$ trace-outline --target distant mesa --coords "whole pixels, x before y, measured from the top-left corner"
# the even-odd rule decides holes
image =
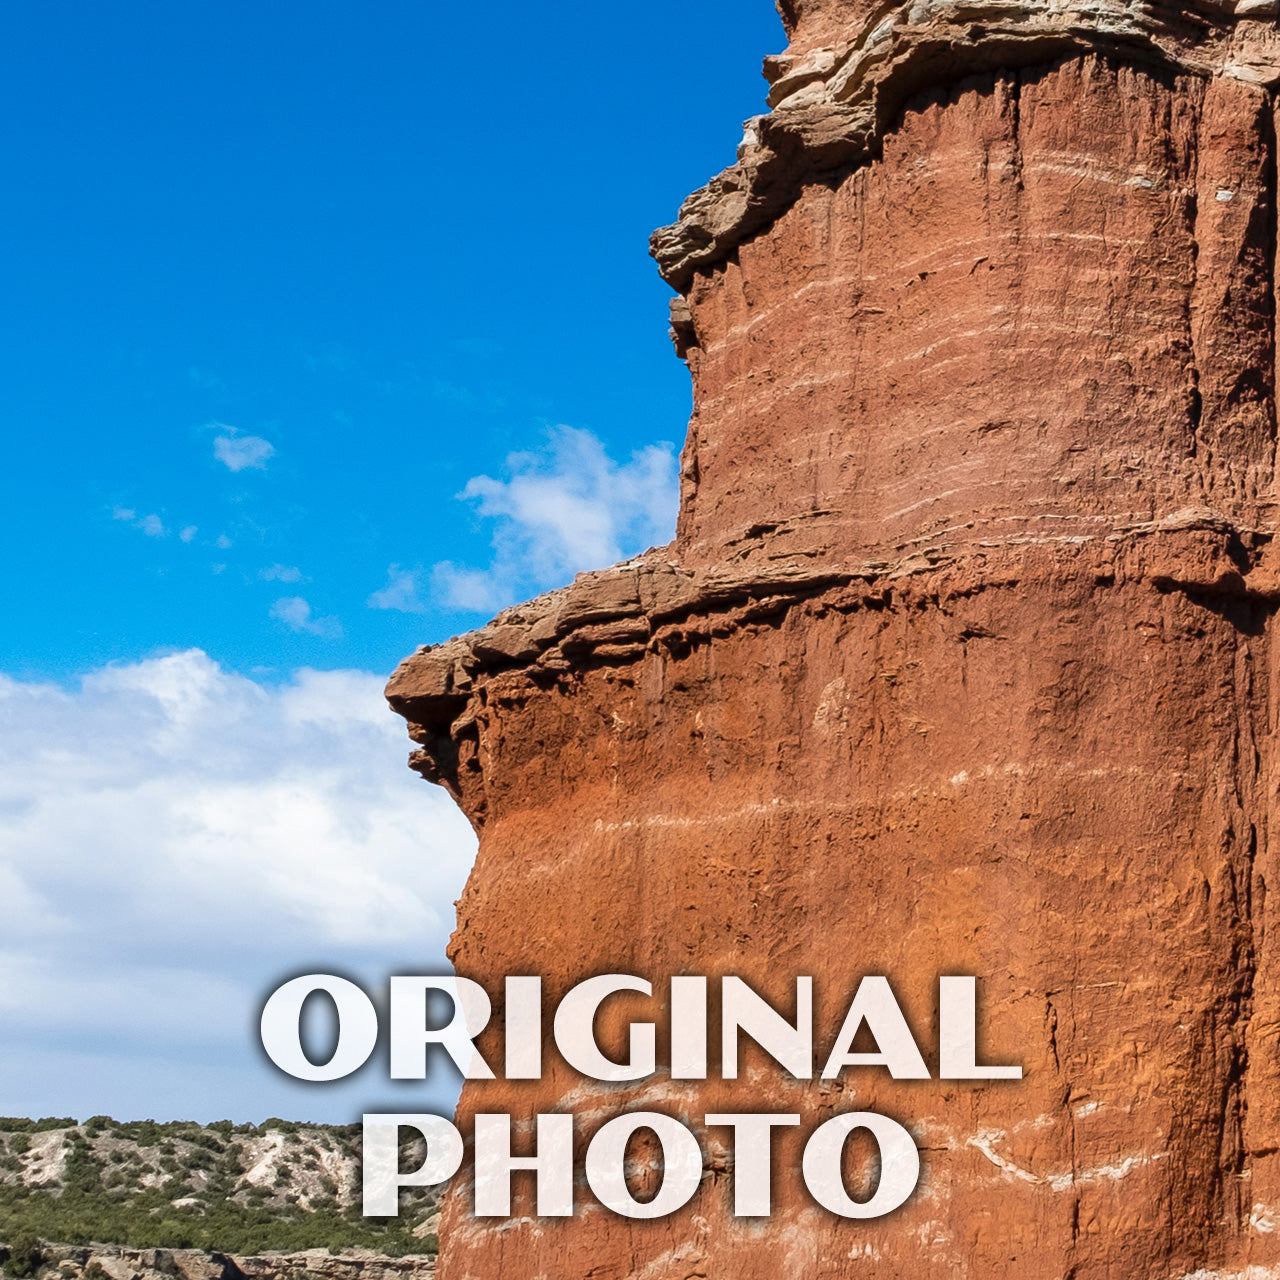
[[[404,1191],[400,1219],[364,1219],[360,1206],[360,1126],[303,1125],[275,1119],[262,1124],[118,1122],[101,1115],[79,1124],[72,1118],[0,1118],[0,1261],[11,1280],[41,1272],[68,1280],[295,1280],[300,1272],[325,1280],[423,1280],[434,1273],[437,1248],[438,1192]]]

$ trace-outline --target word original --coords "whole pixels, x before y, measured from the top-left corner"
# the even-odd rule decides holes
[[[663,1008],[664,1045],[660,1069],[657,1020],[626,1023],[627,1052],[608,1056],[596,1037],[599,1016],[613,997],[655,997],[651,982],[632,975],[607,973],[576,984],[558,1001],[547,1037],[540,977],[515,975],[504,980],[503,1073],[506,1080],[539,1080],[548,1042],[573,1071],[600,1082],[641,1081],[661,1071],[673,1080],[738,1079],[744,1037],[794,1080],[834,1079],[850,1068],[881,1068],[897,1080],[930,1080],[930,1069],[886,977],[874,975],[861,979],[819,1068],[815,1051],[812,978],[795,979],[794,1016],[787,1017],[737,976],[719,979],[717,1056],[713,1059],[708,978],[697,976],[670,977]],[[582,1170],[586,1184],[603,1207],[630,1218],[663,1217],[690,1202],[705,1170],[701,1143],[688,1126],[666,1114],[638,1111],[621,1113],[603,1122],[587,1142]],[[381,1019],[373,999],[353,982],[334,975],[312,974],[286,981],[266,1000],[259,1025],[263,1046],[276,1067],[303,1081],[341,1080],[366,1064],[380,1041]],[[920,1179],[920,1156],[910,1132],[898,1121],[869,1110],[839,1114],[818,1125],[805,1140],[800,1171],[815,1203],[844,1218],[882,1217],[906,1202]],[[425,1080],[431,1055],[445,1055],[468,1080],[493,1080],[496,1074],[475,1043],[492,1021],[492,1000],[481,985],[461,977],[399,976],[390,978],[386,1021],[391,1079]],[[536,1154],[514,1156],[510,1115],[480,1113],[474,1117],[475,1213],[480,1217],[510,1216],[512,1172],[536,1174],[538,1215],[552,1218],[573,1213],[575,1174],[575,1117],[558,1111],[536,1116]],[[462,1135],[449,1120],[426,1113],[364,1115],[363,1202],[366,1216],[396,1216],[400,1188],[443,1184],[459,1171],[466,1151]],[[979,1064],[975,977],[941,976],[938,991],[937,1077],[946,1080],[1017,1080],[1021,1066]],[[703,1124],[734,1131],[734,1216],[769,1215],[773,1130],[801,1124],[798,1114],[736,1112],[707,1114]],[[641,1130],[651,1132],[660,1149],[661,1186],[654,1196],[639,1201],[626,1179],[628,1145]],[[847,1190],[842,1171],[847,1140],[864,1130],[877,1146],[878,1180],[870,1197],[856,1200]],[[304,1005],[319,993],[328,997],[336,1014],[335,1046],[326,1061],[313,1061],[303,1044]],[[412,1127],[425,1144],[425,1156],[415,1171],[400,1170],[400,1131]],[[447,1020],[430,1017],[441,997],[451,1003]]]

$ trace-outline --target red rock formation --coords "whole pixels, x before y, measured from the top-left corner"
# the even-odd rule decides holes
[[[473,1222],[464,1185],[447,1213],[441,1277],[1038,1277],[1257,1280],[1280,1275],[1280,975],[1266,889],[1277,880],[1268,824],[1277,790],[1274,523],[1277,41],[1271,0],[1201,7],[918,1],[893,10],[856,0],[783,0],[792,48],[770,62],[772,115],[750,123],[738,164],[690,200],[654,250],[678,297],[672,325],[696,390],[676,542],[501,615],[489,628],[407,659],[387,690],[421,746],[413,765],[448,786],[482,834],[452,950],[459,971],[498,991],[503,974],[544,973],[550,998],[593,972],[740,974],[783,1004],[797,974],[816,975],[820,1025],[834,1029],[860,976],[887,973],[923,1043],[931,1041],[938,974],[980,975],[987,1056],[1025,1065],[1022,1082],[896,1082],[857,1068],[832,1085],[790,1081],[761,1058],[745,1081],[601,1087],[554,1068],[540,1081],[467,1085],[459,1112],[572,1109],[589,1125],[624,1108],[798,1111],[811,1123],[844,1108],[884,1111],[910,1126],[922,1151],[923,1181],[909,1204],[878,1222],[847,1222],[814,1207],[799,1181],[797,1135],[782,1136],[772,1219],[733,1219],[723,1130],[707,1134],[708,1173],[688,1210],[641,1224],[586,1207],[568,1221]]]

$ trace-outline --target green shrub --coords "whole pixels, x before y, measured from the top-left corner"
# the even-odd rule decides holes
[[[161,1141],[164,1136],[163,1128],[153,1120],[149,1120],[121,1123],[116,1126],[117,1136],[131,1140],[141,1147],[149,1147],[154,1146]]]
[[[187,1225],[176,1219],[171,1217],[162,1219],[156,1229],[154,1238],[158,1247],[167,1248],[187,1249],[193,1247],[195,1242],[193,1235],[188,1229]]]
[[[41,1241],[31,1234],[19,1234],[12,1237],[3,1266],[5,1274],[18,1280],[35,1275],[44,1262],[44,1256]]]
[[[295,1252],[319,1248],[339,1252],[361,1247],[389,1256],[424,1252],[427,1245],[410,1234],[434,1199],[416,1192],[403,1194],[402,1205],[413,1207],[396,1219],[364,1219],[358,1203],[339,1208],[336,1182],[326,1175],[319,1178],[320,1193],[307,1209],[281,1194],[292,1190],[289,1167],[277,1165],[278,1189],[244,1185],[240,1180],[249,1162],[244,1144],[233,1135],[260,1135],[269,1130],[298,1136],[287,1151],[292,1167],[331,1148],[359,1154],[360,1126],[302,1125],[273,1119],[260,1127],[222,1122],[205,1128],[188,1122],[116,1121],[95,1115],[81,1129],[68,1118],[0,1119],[0,1161],[18,1166],[35,1133],[66,1128],[66,1166],[61,1185],[30,1187],[19,1181],[0,1185],[0,1241],[51,1242],[75,1246],[95,1242],[139,1249],[191,1247],[221,1253]],[[27,1280],[41,1265],[14,1248],[0,1253],[9,1280]],[[171,1202],[189,1193],[192,1173],[204,1169],[199,1205],[175,1207]],[[111,1134],[111,1150],[99,1150],[84,1134]],[[160,1186],[143,1187],[142,1178],[157,1172],[170,1176]],[[90,1272],[80,1280],[107,1280]]]

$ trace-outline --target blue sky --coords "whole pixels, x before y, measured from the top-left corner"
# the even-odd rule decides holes
[[[402,767],[408,743],[378,696],[384,677],[411,648],[478,625],[503,604],[671,536],[675,461],[689,411],[688,377],[666,340],[666,290],[647,255],[647,233],[673,218],[681,198],[732,160],[741,120],[763,108],[759,60],[784,42],[768,0],[619,0],[613,4],[448,6],[403,0],[90,4],[27,0],[0,14],[0,108],[5,118],[0,402],[7,462],[0,477],[6,588],[0,650],[0,892],[21,922],[0,946],[0,1112],[259,1118],[274,1113],[345,1121],[387,1093],[378,1073],[320,1094],[291,1089],[260,1063],[248,1024],[267,986],[308,966],[344,970],[379,982],[388,972],[438,971],[473,844],[457,812]],[[441,1078],[427,1092],[445,1106],[455,1083]]]
[[[495,525],[459,496],[474,475],[502,476],[509,453],[542,449],[548,426],[590,430],[619,462],[657,441],[678,448],[688,414],[688,378],[666,343],[666,290],[645,251],[649,230],[672,219],[681,198],[732,159],[739,120],[763,107],[759,60],[782,41],[769,1],[459,6],[430,3],[41,3],[7,5],[0,27],[0,105],[5,117],[4,324],[0,408],[9,429],[1,516],[9,560],[0,670],[58,678],[165,646],[197,645],[235,670],[286,669],[304,663],[388,670],[407,649],[482,621],[426,593],[417,616],[366,607],[391,567],[486,566]],[[265,468],[230,471],[214,457],[214,423],[271,443]],[[300,597],[342,627],[311,635],[269,615],[277,597]],[[112,512],[158,516],[169,537],[150,537]],[[294,587],[260,578],[276,564],[303,575]]]

